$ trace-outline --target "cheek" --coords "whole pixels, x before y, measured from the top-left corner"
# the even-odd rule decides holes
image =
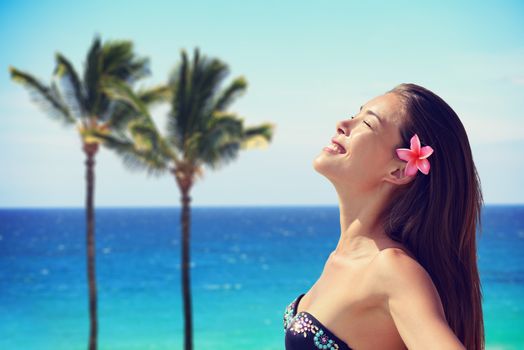
[[[361,162],[373,162],[380,152],[380,145],[375,138],[370,135],[362,134],[360,135],[356,135],[355,137],[349,145],[349,153],[351,157],[356,161]]]
[[[347,165],[355,175],[360,175],[364,177],[373,177],[381,172],[387,162],[386,160],[387,156],[386,151],[381,143],[377,141],[376,137],[363,137],[353,140],[354,141],[351,145]]]

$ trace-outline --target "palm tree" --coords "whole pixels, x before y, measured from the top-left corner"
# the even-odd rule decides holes
[[[226,110],[236,97],[245,91],[247,84],[243,77],[236,78],[228,87],[219,92],[219,86],[228,72],[228,67],[218,59],[201,58],[197,47],[191,66],[184,50],[182,50],[182,61],[170,75],[169,82],[172,97],[166,132],[161,135],[148,112],[139,99],[129,89],[122,85],[114,84],[111,90],[112,97],[126,102],[143,117],[133,119],[128,129],[130,135],[118,135],[95,132],[95,136],[104,141],[107,147],[112,148],[122,156],[125,165],[134,170],[138,169],[147,170],[149,175],[173,174],[180,191],[182,208],[180,220],[182,228],[181,265],[184,312],[184,345],[186,350],[193,349],[192,332],[192,314],[190,284],[190,191],[198,176],[202,175],[204,165],[216,170],[236,158],[239,150],[267,146],[274,132],[275,125],[270,123],[244,128],[243,119]]]
[[[60,53],[56,53],[56,67],[50,85],[47,85],[29,73],[10,67],[11,79],[20,83],[29,90],[33,98],[52,118],[57,120],[65,126],[75,125],[82,141],[82,149],[86,156],[86,199],[85,206],[86,214],[87,272],[89,287],[89,307],[90,325],[89,350],[97,349],[97,290],[95,270],[95,226],[94,205],[95,157],[99,148],[100,140],[92,136],[92,132],[111,133],[126,127],[133,114],[128,104],[110,98],[106,90],[115,84],[131,84],[149,74],[149,59],[137,57],[133,52],[133,44],[129,41],[106,41],[103,45],[96,35],[86,57],[82,81],[68,59]],[[158,87],[139,94],[145,104],[154,102],[166,94],[167,88]]]

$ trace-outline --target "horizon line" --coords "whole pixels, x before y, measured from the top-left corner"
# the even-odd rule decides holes
[[[290,207],[338,207],[338,204],[260,204],[262,205],[254,204],[210,204],[204,205],[191,205],[190,208],[267,208]],[[153,209],[158,208],[172,209],[181,208],[181,205],[151,205],[145,206],[133,205],[129,206],[121,205],[100,205],[98,206],[94,206],[94,209],[140,209],[149,208]],[[11,207],[0,207],[0,210],[23,209],[85,209],[85,206],[15,206]],[[522,203],[485,203],[482,205],[491,207],[496,206],[524,206],[524,202]]]

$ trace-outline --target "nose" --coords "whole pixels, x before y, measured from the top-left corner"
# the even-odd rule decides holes
[[[336,126],[337,130],[337,134],[336,136],[340,134],[343,134],[347,136],[349,135],[349,127],[347,123],[349,123],[350,119],[348,120],[342,120],[337,122]]]

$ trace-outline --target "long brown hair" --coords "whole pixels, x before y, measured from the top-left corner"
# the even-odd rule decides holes
[[[448,324],[468,350],[483,350],[485,345],[482,305],[482,294],[477,261],[477,243],[476,234],[481,225],[481,211],[483,200],[479,177],[474,162],[466,131],[458,116],[446,102],[434,93],[418,85],[412,84],[399,84],[387,93],[393,93],[401,98],[403,121],[400,130],[402,141],[397,147],[409,148],[410,140],[414,133],[418,135],[422,146],[429,145],[435,150],[429,158],[431,168],[428,175],[418,173],[414,181],[405,185],[397,191],[382,214],[385,231],[391,239],[400,242],[410,250],[430,275],[439,293],[445,312]]]

